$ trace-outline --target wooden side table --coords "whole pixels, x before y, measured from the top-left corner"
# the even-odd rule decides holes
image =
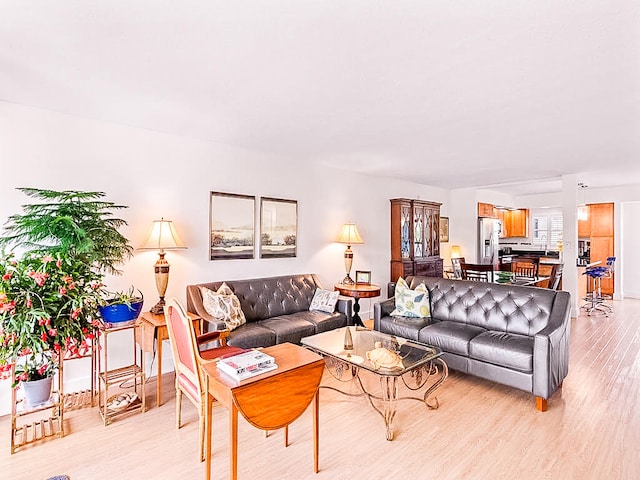
[[[139,318],[139,323],[136,329],[136,340],[144,352],[154,353],[154,339],[157,339],[157,348],[158,362],[157,367],[158,371],[157,376],[157,406],[161,406],[162,369],[163,341],[169,339],[165,316],[161,314],[156,314],[149,312],[143,312]],[[192,321],[197,335],[200,333],[201,321],[200,316],[187,312]]]
[[[205,457],[206,462],[205,471],[207,480],[211,479],[211,457],[212,407],[214,398],[229,411],[230,459],[230,480],[237,480],[238,432],[238,411],[252,425],[260,429],[268,431],[286,427],[300,416],[312,402],[313,431],[314,473],[319,471],[319,387],[325,367],[325,361],[321,356],[300,346],[289,343],[284,343],[264,348],[263,352],[275,358],[278,369],[238,382],[218,371],[215,362],[203,362],[202,367],[205,379],[207,406],[206,410]],[[288,438],[285,430],[285,446],[288,446]]]
[[[355,325],[365,326],[359,315],[360,308],[359,301],[360,298],[371,298],[379,296],[381,292],[379,285],[353,284],[349,285],[338,283],[334,285],[334,290],[340,291],[340,294],[354,298],[354,304],[353,311],[354,309],[353,321]]]

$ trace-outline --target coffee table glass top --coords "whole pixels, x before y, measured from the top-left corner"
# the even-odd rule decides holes
[[[335,329],[301,339],[301,344],[319,353],[336,358],[381,375],[389,376],[402,375],[442,355],[440,348],[422,344],[409,340],[360,327],[351,326]],[[345,349],[345,336],[347,327],[350,331],[353,345],[353,349]],[[398,355],[389,355],[385,352],[374,351],[378,345]],[[389,358],[393,361],[393,366],[385,366]]]

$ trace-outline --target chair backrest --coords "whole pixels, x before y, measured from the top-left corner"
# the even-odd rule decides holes
[[[199,356],[195,333],[191,319],[189,318],[181,304],[175,299],[171,299],[167,301],[165,308],[165,317],[174,359],[176,377],[180,383],[184,385],[186,380],[186,385],[196,398],[203,394],[203,387],[202,376],[199,364]]]
[[[564,265],[562,264],[554,264],[553,266],[548,285],[548,288],[554,290],[559,290],[560,288],[562,277]]]
[[[536,257],[517,257],[512,263],[512,272],[518,277],[534,278],[538,276],[539,266],[540,259]]]
[[[467,280],[485,282],[493,282],[493,270],[494,268],[492,264],[472,264],[461,261],[462,279]]]
[[[464,257],[461,257],[457,258],[451,258],[452,267],[453,273],[453,278],[456,279],[461,279],[463,278],[461,264],[465,262],[465,258]]]

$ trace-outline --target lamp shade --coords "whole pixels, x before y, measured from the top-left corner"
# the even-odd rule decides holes
[[[150,232],[147,238],[139,248],[141,250],[165,250],[186,249],[186,247],[178,235],[172,221],[163,219],[154,221]]]
[[[459,245],[453,245],[451,248],[451,255],[450,253],[451,258],[460,258],[461,256],[461,249]]]
[[[343,226],[339,236],[336,241],[347,245],[360,244],[364,243],[358,232],[356,225],[353,223],[345,223]]]

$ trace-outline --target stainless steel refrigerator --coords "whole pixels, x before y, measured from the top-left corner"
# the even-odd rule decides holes
[[[499,246],[499,238],[501,230],[501,224],[498,219],[486,218],[478,218],[478,255],[477,262],[481,264],[492,264],[497,267],[499,263],[499,258],[498,254]]]

